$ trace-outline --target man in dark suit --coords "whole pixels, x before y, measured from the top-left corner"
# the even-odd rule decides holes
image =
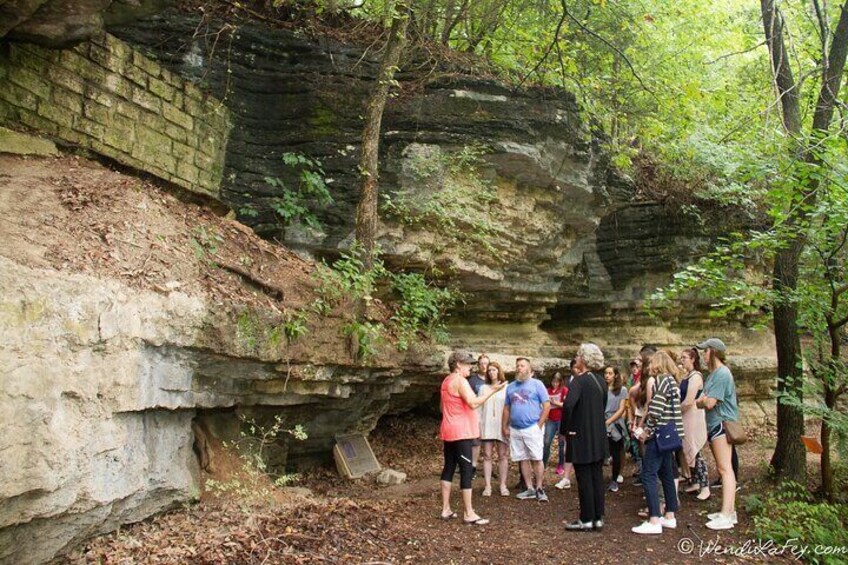
[[[567,525],[566,529],[572,531],[600,530],[603,526],[605,486],[603,480],[603,462],[608,456],[608,445],[605,422],[605,411],[608,387],[600,371],[604,368],[604,356],[596,344],[587,343],[581,345],[577,352],[575,368],[579,374],[570,385],[564,405],[561,432],[571,438],[572,456],[578,488],[580,511],[579,519]]]

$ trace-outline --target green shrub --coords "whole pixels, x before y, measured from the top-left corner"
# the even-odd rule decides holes
[[[299,479],[297,474],[278,474],[270,472],[266,460],[266,449],[284,435],[288,435],[297,440],[302,441],[308,437],[302,425],[297,425],[291,428],[285,428],[282,416],[276,415],[270,426],[263,426],[241,415],[239,417],[243,424],[237,441],[224,443],[224,448],[236,450],[242,462],[241,472],[223,481],[208,479],[205,484],[205,490],[220,498],[235,498],[239,503],[249,505],[265,503],[273,496],[271,485],[281,487]]]
[[[334,202],[325,180],[326,175],[321,162],[299,153],[284,153],[282,157],[284,164],[288,167],[295,169],[297,176],[297,181],[293,186],[276,177],[264,177],[266,184],[283,191],[281,195],[270,200],[269,205],[284,226],[301,223],[317,230],[322,228],[312,209],[318,206],[327,206]],[[251,216],[253,211],[247,205],[239,210],[244,215]]]
[[[756,497],[748,497],[745,501],[746,507],[757,512],[754,518],[756,535],[761,540],[772,540],[777,544],[789,543],[799,546],[808,546],[810,550],[804,556],[804,561],[829,565],[847,562],[848,554],[836,555],[816,555],[815,548],[833,548],[848,547],[848,506],[816,502],[805,486],[788,481],[769,494],[761,501]]]
[[[399,294],[399,300],[392,319],[398,327],[398,349],[406,350],[419,331],[423,331],[437,339],[445,330],[443,322],[449,308],[461,298],[458,293],[446,288],[438,288],[430,282],[421,273],[403,273],[391,275],[392,288]]]
[[[394,312],[391,318],[391,324],[386,325],[356,318],[350,321],[345,328],[346,335],[353,337],[357,345],[358,356],[363,359],[373,356],[379,343],[385,341],[387,332],[396,335],[396,347],[404,352],[420,334],[421,340],[432,339],[440,343],[446,339],[447,331],[444,322],[449,308],[461,299],[461,295],[453,290],[439,287],[419,273],[390,273],[379,258],[375,260],[373,268],[365,271],[356,249],[343,255],[331,265],[323,264],[318,266],[313,275],[319,285],[318,289],[319,297],[311,305],[311,309],[320,315],[328,315],[334,306],[346,300],[371,302],[375,297],[381,298]]]

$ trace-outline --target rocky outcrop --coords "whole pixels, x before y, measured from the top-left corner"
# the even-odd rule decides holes
[[[474,244],[462,255],[437,243],[447,235],[407,225],[389,213],[384,214],[381,242],[389,262],[400,265],[436,264],[450,273],[471,296],[465,314],[483,318],[541,322],[547,315],[547,308],[556,304],[564,284],[584,265],[584,254],[595,258],[594,239],[599,220],[612,205],[610,175],[581,118],[573,95],[551,89],[511,90],[495,82],[435,73],[435,80],[410,70],[399,75],[404,91],[389,103],[383,123],[381,191],[391,197],[415,198],[420,193],[444,192],[459,185],[460,198],[469,207],[454,212],[452,230],[472,232],[481,229],[474,216],[491,218],[490,243],[497,248],[496,257]],[[226,160],[222,193],[236,211],[254,206],[259,215],[242,214],[240,218],[264,235],[281,235],[281,226],[275,222],[271,204],[289,187],[298,185],[297,173],[279,158],[287,151],[302,152],[321,160],[336,203],[316,211],[325,229],[318,233],[288,227],[283,233],[288,244],[316,255],[335,253],[351,243],[358,179],[356,170],[364,104],[378,63],[376,56],[357,47],[326,40],[310,41],[290,31],[245,25],[228,34],[221,23],[208,24],[224,30],[226,46],[210,51],[191,35],[197,21],[169,15],[112,31],[150,53],[181,76],[202,77],[217,97],[227,100],[233,119]],[[451,167],[450,159],[470,147],[481,148],[474,177],[489,186],[493,195],[486,201],[474,195],[474,187],[460,188],[468,167]],[[267,182],[268,176],[283,181],[275,187]]]
[[[198,417],[225,439],[238,439],[238,415],[264,423],[283,413],[285,425],[303,424],[309,437],[305,442],[282,442],[271,453],[271,464],[284,465],[289,455],[327,460],[336,433],[371,431],[380,415],[429,400],[434,387],[433,376],[443,362],[441,354],[403,373],[396,361],[364,367],[352,364],[340,337],[311,335],[309,347],[323,348],[324,355],[270,354],[267,342],[250,345],[263,353],[245,353],[243,317],[223,314],[205,299],[175,291],[166,295],[132,289],[114,281],[34,269],[0,258],[0,344],[0,363],[6,368],[0,389],[0,449],[5,454],[0,464],[0,563],[39,563],[85,538],[137,520],[199,494],[198,468],[191,422]],[[253,321],[257,337],[264,335],[259,314]]]
[[[0,213],[8,219],[0,227],[0,449],[0,564],[41,563],[90,536],[139,520],[201,493],[198,459],[194,452],[198,428],[225,440],[239,440],[249,429],[242,419],[267,427],[279,417],[286,428],[302,424],[309,438],[298,442],[284,436],[266,451],[272,468],[329,461],[336,433],[369,433],[381,416],[430,401],[445,359],[441,351],[420,347],[401,353],[390,343],[378,344],[375,357],[362,362],[343,331],[344,313],[308,314],[302,319],[308,334],[296,340],[285,337],[286,316],[306,306],[315,296],[306,263],[284,250],[276,250],[239,225],[214,216],[105,168],[68,159],[46,160],[0,157],[0,167],[6,174],[0,181]],[[252,266],[263,280],[274,280],[284,298],[267,301],[252,281],[210,265],[192,244],[202,233],[215,238],[215,261],[240,260],[244,274]],[[223,286],[206,287],[202,281],[219,277]],[[67,174],[74,184],[55,186]],[[143,273],[131,267],[144,263]]]
[[[511,331],[523,325],[562,329],[582,318],[641,318],[642,301],[688,259],[711,246],[715,232],[657,203],[635,201],[634,187],[615,175],[582,119],[575,98],[566,92],[537,88],[512,90],[503,85],[427,66],[420,72],[413,57],[400,72],[401,92],[387,105],[381,149],[381,193],[394,202],[402,201],[413,214],[429,208],[431,214],[416,224],[395,208],[383,207],[379,240],[388,263],[405,268],[437,267],[466,293],[466,301],[456,320],[458,329],[474,322],[508,324]],[[253,207],[259,214],[241,214],[240,219],[265,236],[283,237],[288,245],[313,255],[334,254],[352,242],[358,179],[356,172],[362,111],[378,62],[375,53],[324,38],[308,39],[294,32],[247,24],[230,31],[222,22],[205,22],[223,38],[213,51],[192,34],[197,21],[169,14],[112,31],[148,52],[179,75],[201,79],[231,108],[233,124],[228,146],[222,195],[238,212]],[[324,230],[305,230],[275,222],[271,203],[296,184],[298,171],[286,166],[279,157],[290,150],[321,159],[336,203],[316,210]],[[533,344],[553,345],[550,333],[530,338],[530,353],[547,354]],[[461,160],[470,148],[479,148],[478,159]],[[282,183],[268,184],[267,177],[279,178]],[[473,332],[458,338],[474,342]],[[693,309],[703,322],[705,310]]]
[[[136,18],[157,13],[171,3],[167,0],[10,0],[0,3],[0,37],[35,43],[52,47],[66,47],[85,40],[103,31],[105,26],[131,21]]]

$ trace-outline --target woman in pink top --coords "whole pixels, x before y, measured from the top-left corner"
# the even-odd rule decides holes
[[[463,518],[466,524],[482,525],[489,524],[488,520],[477,515],[472,506],[472,440],[480,436],[479,421],[475,408],[481,406],[496,392],[504,387],[506,383],[501,383],[491,386],[488,394],[477,398],[467,380],[471,367],[476,361],[468,352],[454,351],[448,359],[448,365],[451,372],[443,381],[440,392],[442,413],[441,436],[444,446],[444,465],[440,480],[443,508],[442,506],[441,519],[457,518],[457,514],[451,510],[450,501],[451,484],[458,465],[460,469],[460,485],[464,509]]]

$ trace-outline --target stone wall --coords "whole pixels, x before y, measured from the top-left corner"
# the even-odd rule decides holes
[[[191,190],[219,198],[225,152],[230,125],[229,111],[221,102],[205,94],[192,83],[167,70],[113,36],[101,34],[88,41],[68,50],[54,50],[34,45],[17,43],[0,45],[0,121],[10,125],[21,124],[58,139],[93,151]]]

